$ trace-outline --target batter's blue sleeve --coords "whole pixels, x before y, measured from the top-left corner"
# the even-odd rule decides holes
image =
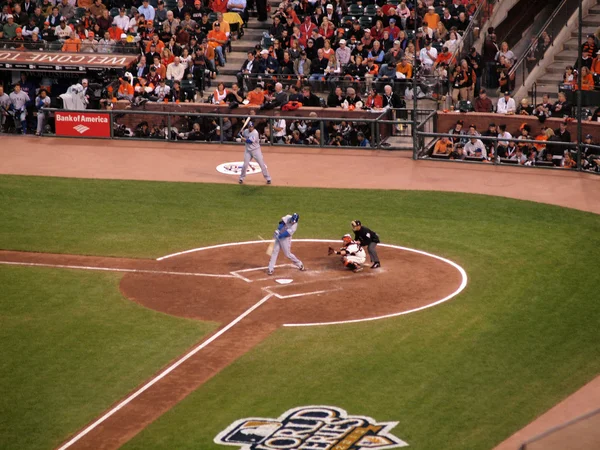
[[[280,221],[277,229],[280,230],[285,226],[285,223],[282,221]]]
[[[284,232],[280,234],[279,235],[279,239],[285,238],[290,236],[289,232],[287,231]]]

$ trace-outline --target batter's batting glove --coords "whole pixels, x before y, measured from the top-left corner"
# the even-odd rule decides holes
[[[279,230],[275,230],[274,233],[273,237],[276,239],[279,237],[280,232]]]
[[[247,139],[244,141],[248,144],[251,144],[252,142],[252,140],[251,139]]]

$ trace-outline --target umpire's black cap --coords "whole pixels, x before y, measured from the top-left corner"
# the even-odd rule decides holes
[[[360,226],[362,225],[360,220],[355,220],[351,222],[351,225],[354,227]]]

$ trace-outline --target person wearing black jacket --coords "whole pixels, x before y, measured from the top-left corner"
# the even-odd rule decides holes
[[[345,99],[341,86],[337,86],[335,90],[328,95],[327,102],[327,106],[330,107],[341,107],[342,104]]]
[[[253,89],[253,81],[257,76],[259,72],[259,65],[255,58],[254,52],[249,50],[246,61],[242,65],[240,71],[236,74],[238,85],[244,87],[244,79],[248,80],[247,81],[246,87],[248,90]]]
[[[378,234],[368,228],[363,226],[360,220],[355,220],[350,223],[354,232],[355,236],[354,240],[360,242],[361,247],[366,246],[372,263],[371,269],[375,269],[380,267],[380,261],[376,251],[376,247],[380,240]]]
[[[561,117],[571,117],[572,108],[571,104],[568,103],[564,92],[560,92],[558,95],[558,101],[553,105],[552,110],[552,116],[560,118]]]
[[[302,91],[303,91],[302,95],[302,99],[301,101],[303,106],[318,107],[320,106],[320,101],[319,97],[312,93],[310,87],[306,86],[305,86]]]

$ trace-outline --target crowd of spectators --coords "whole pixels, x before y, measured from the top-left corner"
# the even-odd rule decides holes
[[[577,169],[577,149],[573,142],[573,138],[568,128],[571,122],[567,120],[560,121],[558,128],[543,127],[539,135],[533,136],[529,125],[523,124],[516,130],[507,130],[507,125],[490,122],[487,129],[480,131],[474,123],[466,128],[463,120],[459,120],[452,129],[447,132],[449,136],[443,137],[437,141],[431,153],[431,157],[455,160],[470,160],[474,161],[507,163],[528,166],[550,166]],[[581,159],[581,165],[584,170],[600,172],[600,147],[591,134],[586,134],[584,138]]]

